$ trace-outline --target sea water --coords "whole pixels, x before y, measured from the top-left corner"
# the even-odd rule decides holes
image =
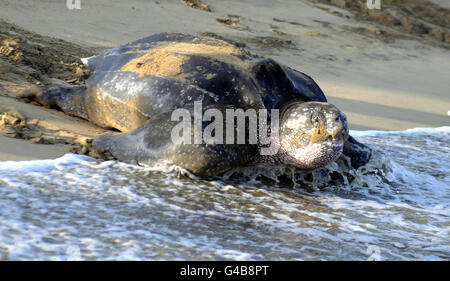
[[[204,180],[182,172],[174,167],[142,167],[111,161],[101,161],[84,156],[68,154],[58,159],[20,162],[9,161],[0,163],[0,260],[265,260],[450,260],[450,126],[433,129],[416,129],[398,132],[370,131],[353,131],[351,134],[374,149],[374,156],[368,165],[355,171],[342,163],[332,163],[320,177],[316,174],[305,176],[295,171],[287,172],[286,168],[272,169],[269,175],[258,167],[242,169],[213,180]]]

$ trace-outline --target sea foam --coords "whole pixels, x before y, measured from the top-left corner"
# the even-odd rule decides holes
[[[173,166],[142,167],[113,161],[102,161],[85,156],[69,154],[54,160],[16,161],[0,162],[0,260],[86,260],[90,259],[141,260],[193,259],[211,260],[224,259],[247,260],[293,260],[326,259],[367,260],[369,248],[378,247],[381,260],[448,260],[450,240],[448,225],[450,218],[449,126],[432,129],[421,128],[399,132],[352,131],[353,135],[374,149],[374,156],[369,164],[357,170],[350,169],[345,159],[328,165],[328,171],[308,176],[286,167],[278,167],[263,171],[258,167],[248,167],[239,171],[242,175],[230,174],[215,179],[203,180]]]

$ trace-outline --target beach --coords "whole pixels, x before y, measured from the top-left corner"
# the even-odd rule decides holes
[[[15,94],[32,85],[81,85],[88,76],[78,58],[98,54],[104,50],[160,32],[177,32],[221,38],[308,74],[319,84],[329,100],[346,113],[351,130],[402,130],[419,127],[438,127],[450,125],[450,100],[448,78],[450,74],[449,37],[445,18],[449,10],[444,1],[433,1],[432,12],[400,18],[400,25],[393,27],[383,21],[387,10],[398,8],[395,1],[387,1],[378,14],[356,9],[343,1],[192,1],[129,1],[122,3],[103,0],[94,3],[81,0],[81,9],[68,9],[66,1],[58,0],[37,2],[29,0],[17,1],[7,0],[0,3],[2,53],[0,57],[0,99],[0,113],[3,117],[0,151],[0,160],[17,160],[54,158],[70,151],[83,152],[82,146],[93,137],[106,131],[77,118],[69,117],[53,109],[48,109],[16,99]],[[419,16],[438,28],[421,31],[412,18]],[[35,52],[36,46],[40,46],[41,51]],[[16,141],[5,137],[15,137]]]
[[[429,260],[448,261],[450,257],[449,219],[450,215],[450,141],[450,6],[447,0],[381,0],[381,9],[368,9],[365,0],[247,0],[243,1],[183,0],[77,1],[68,6],[66,0],[0,0],[0,210],[0,260],[197,260],[212,261],[397,260]],[[99,151],[92,146],[94,138],[105,133],[115,133],[53,108],[19,96],[23,90],[42,85],[79,86],[90,82],[90,71],[81,59],[97,55],[106,50],[160,32],[177,32],[222,39],[232,44],[231,49],[242,48],[308,74],[318,83],[328,99],[347,115],[350,136],[371,148],[370,161],[355,169],[347,153],[317,169],[306,170],[284,163],[257,163],[233,167],[224,173],[204,179],[181,167],[158,161],[141,163],[139,158],[154,147],[147,142],[149,126],[145,127],[145,142],[129,142],[138,153],[134,163],[119,162],[107,150]],[[168,70],[179,69],[180,63],[173,59]],[[154,54],[147,62],[157,65],[158,57]],[[145,68],[150,73],[165,73],[160,69]]]

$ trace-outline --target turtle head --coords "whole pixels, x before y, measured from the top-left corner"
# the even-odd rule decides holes
[[[336,160],[342,154],[344,143],[348,138],[348,127],[345,115],[333,105],[325,102],[295,102],[284,107],[281,112],[280,125],[280,143],[279,158],[282,163],[296,166],[302,169],[316,169]]]

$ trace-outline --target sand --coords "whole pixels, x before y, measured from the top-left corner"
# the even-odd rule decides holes
[[[234,64],[240,64],[241,60],[236,56],[243,56],[247,54],[240,49],[233,45],[216,46],[199,42],[193,43],[166,43],[159,46],[130,61],[121,68],[121,70],[133,71],[139,74],[139,77],[142,77],[153,74],[179,79],[183,81],[185,77],[182,69],[184,62],[189,58],[183,53],[192,54],[199,54],[210,58],[214,58]]]
[[[309,74],[316,80],[331,101],[347,114],[351,129],[403,130],[408,128],[450,126],[450,117],[446,114],[450,109],[450,64],[449,7],[446,1],[433,0],[434,5],[422,0],[400,1],[382,0],[382,11],[369,11],[346,0],[279,0],[220,1],[216,0],[192,1],[137,1],[81,1],[81,10],[68,10],[65,0],[31,1],[4,0],[0,3],[0,39],[0,121],[0,132],[7,137],[0,137],[0,160],[20,160],[53,158],[70,151],[86,154],[89,139],[105,131],[79,119],[70,117],[54,109],[45,108],[18,100],[14,97],[19,91],[32,85],[77,85],[82,84],[89,74],[78,59],[158,32],[178,32],[222,38],[236,46],[244,47],[254,53],[273,58],[284,64]]]

